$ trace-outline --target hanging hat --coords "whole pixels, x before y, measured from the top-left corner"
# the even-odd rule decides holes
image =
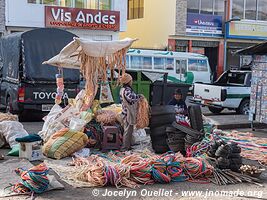
[[[132,76],[130,74],[126,73],[124,73],[120,79],[120,83],[122,84],[126,84],[130,82],[131,80],[132,82]]]

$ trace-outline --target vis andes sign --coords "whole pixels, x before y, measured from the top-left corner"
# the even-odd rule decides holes
[[[120,13],[121,12],[117,11],[95,10],[91,9],[67,8],[69,7],[46,6],[45,7],[45,27],[72,28],[87,29],[98,30],[119,31],[120,27]]]

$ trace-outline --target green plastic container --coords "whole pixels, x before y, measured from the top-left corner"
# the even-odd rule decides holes
[[[149,102],[150,98],[150,89],[151,81],[140,71],[127,71],[133,78],[133,85],[132,87],[134,91],[138,94],[142,94],[146,97]],[[115,81],[110,85],[111,87],[113,98],[115,103],[120,103],[120,99],[119,95],[120,89],[122,87],[116,86],[116,82]]]

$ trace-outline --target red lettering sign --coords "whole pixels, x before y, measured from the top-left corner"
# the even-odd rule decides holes
[[[119,31],[120,27],[120,12],[118,11],[95,10],[89,9],[83,9],[63,7],[49,6],[45,6],[45,27],[78,28],[97,30]]]

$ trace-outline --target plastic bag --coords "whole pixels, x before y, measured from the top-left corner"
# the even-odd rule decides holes
[[[139,144],[143,142],[145,142],[147,137],[146,138],[146,133],[145,129],[137,129],[139,130],[134,130],[133,135],[132,142],[135,144]]]
[[[82,119],[76,118],[72,118],[70,122],[70,123],[69,127],[71,131],[82,131],[82,133],[85,125],[86,125],[86,121]]]
[[[55,104],[52,108],[47,116],[42,119],[45,121],[41,131],[38,134],[42,137],[44,137],[46,132],[48,129],[50,124],[53,123],[53,122],[57,116],[62,110],[62,109],[59,105]]]
[[[39,135],[44,139],[45,143],[49,138],[52,135],[63,128],[68,128],[71,120],[74,117],[78,118],[80,117],[80,113],[78,109],[75,107],[69,105],[60,111],[55,117],[51,117],[47,123],[48,125],[44,131],[39,132]]]
[[[103,103],[110,103],[114,102],[111,91],[109,84],[102,84],[100,90],[100,101],[101,105]]]
[[[10,156],[17,156],[18,157],[19,156],[20,144],[16,144],[12,147],[11,151],[9,151],[7,155]]]
[[[14,145],[19,144],[14,140],[19,137],[23,137],[28,135],[28,132],[26,131],[21,123],[16,121],[2,121],[4,122],[0,122],[0,134],[2,134],[5,138],[6,142],[10,145],[11,149]]]

